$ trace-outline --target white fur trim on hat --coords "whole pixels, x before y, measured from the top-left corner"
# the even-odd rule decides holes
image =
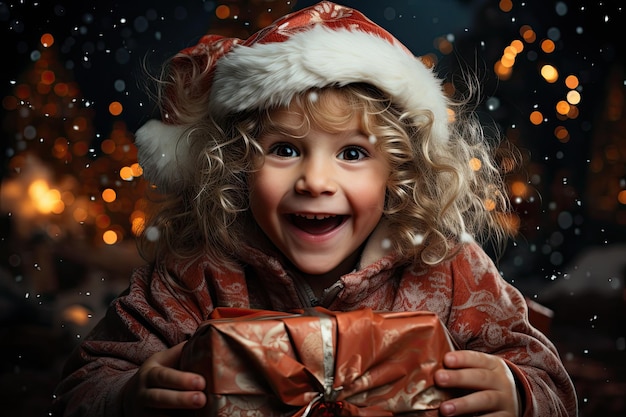
[[[161,191],[168,192],[175,191],[177,186],[181,185],[184,177],[183,169],[188,169],[190,154],[188,145],[183,138],[188,126],[166,124],[157,120],[149,120],[135,133],[135,141],[138,151],[138,160],[143,169],[145,178],[156,185]]]
[[[210,109],[214,116],[219,117],[234,111],[240,111],[288,104],[295,95],[310,88],[353,83],[370,83],[388,94],[402,108],[407,111],[425,109],[430,110],[434,116],[433,133],[438,140],[448,141],[448,122],[447,101],[442,91],[440,79],[417,58],[412,55],[399,43],[394,44],[378,36],[358,29],[333,29],[319,25],[307,30],[293,34],[283,42],[257,43],[250,46],[237,45],[217,62],[214,80],[211,90]]]

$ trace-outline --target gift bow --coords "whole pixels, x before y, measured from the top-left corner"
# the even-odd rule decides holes
[[[395,411],[393,405],[401,402],[401,398],[406,391],[398,391],[395,398],[389,398],[386,403],[390,409],[380,405],[366,405],[354,398],[354,403],[348,398],[340,399],[340,393],[344,390],[343,386],[335,387],[335,348],[333,342],[333,319],[326,310],[318,308],[304,310],[306,315],[319,317],[320,323],[320,334],[322,341],[323,365],[324,374],[323,381],[319,394],[311,400],[304,410],[295,414],[294,417],[310,417],[314,415],[325,416],[369,416],[374,417],[393,416]],[[433,400],[429,399],[426,406],[413,403],[411,411],[435,409],[439,407],[433,407]],[[360,393],[359,398],[368,398],[369,391],[382,390],[385,386],[377,386],[375,384]],[[375,315],[372,311],[360,311],[358,315],[367,314],[372,321]],[[337,328],[341,327],[341,319],[337,319],[338,323]],[[357,339],[353,342],[358,344]]]

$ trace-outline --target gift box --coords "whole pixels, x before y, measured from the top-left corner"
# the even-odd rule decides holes
[[[437,416],[440,403],[451,397],[451,393],[436,387],[433,379],[435,371],[441,368],[443,355],[454,348],[445,328],[435,314],[427,312],[375,312],[369,309],[346,312],[333,312],[318,307],[295,314],[257,310],[217,309],[212,319],[204,322],[183,348],[180,365],[181,369],[203,375],[206,380],[207,403],[204,409],[193,411],[192,416],[261,416],[265,417],[294,416],[300,417],[353,416]]]

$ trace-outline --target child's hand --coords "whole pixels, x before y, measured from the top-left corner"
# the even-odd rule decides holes
[[[203,377],[197,374],[181,371],[173,368],[178,362],[184,342],[169,349],[155,354],[145,361],[125,386],[122,397],[124,412],[124,416],[131,417],[142,417],[162,415],[164,409],[195,409],[203,407],[206,401],[206,397],[202,390],[205,388],[205,381]]]
[[[440,407],[440,413],[445,416],[473,415],[495,417],[518,417],[519,409],[519,401],[513,374],[503,360],[496,356],[475,351],[463,350],[447,353],[444,358],[444,365],[446,369],[438,370],[435,375],[435,381],[438,386],[446,388],[458,388],[471,391],[467,395],[443,402]]]

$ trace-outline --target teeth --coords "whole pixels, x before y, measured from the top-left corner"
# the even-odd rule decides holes
[[[336,217],[336,215],[330,215],[312,214],[295,214],[295,216],[300,217],[307,218],[305,219],[311,220],[315,219],[316,220],[320,220],[327,219],[332,217]]]

